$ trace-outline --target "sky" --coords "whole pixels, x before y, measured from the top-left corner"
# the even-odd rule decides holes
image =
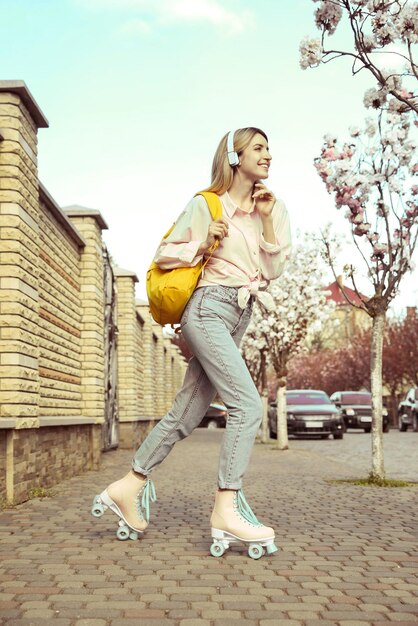
[[[267,185],[288,205],[295,242],[299,231],[317,232],[331,221],[336,232],[349,234],[348,223],[336,208],[312,165],[327,131],[348,139],[348,126],[361,125],[367,114],[362,102],[364,91],[375,84],[364,72],[353,78],[345,59],[304,71],[299,66],[299,43],[306,35],[317,36],[313,15],[315,4],[308,0],[0,0],[0,80],[24,80],[49,122],[49,129],[39,129],[39,178],[60,206],[78,205],[99,210],[110,228],[102,234],[115,264],[138,274],[137,297],[145,300],[145,275],[160,239],[195,193],[209,184],[212,158],[221,137],[229,130],[245,126],[260,126],[268,135],[273,160]],[[405,277],[394,307],[418,306],[418,273]],[[339,45],[350,46],[348,31],[341,27],[338,36]],[[351,259],[349,251],[341,256],[341,266]],[[367,282],[360,283],[368,296]]]

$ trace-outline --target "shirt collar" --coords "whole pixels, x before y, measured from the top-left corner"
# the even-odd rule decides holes
[[[238,209],[241,213],[250,214],[254,211],[255,206],[254,202],[250,211],[244,211],[239,205],[235,204],[229,195],[227,191],[219,197],[220,198],[228,216],[232,218]]]

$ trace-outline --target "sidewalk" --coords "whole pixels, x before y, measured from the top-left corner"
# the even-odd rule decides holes
[[[275,527],[279,553],[256,560],[249,559],[244,546],[234,546],[220,558],[209,556],[210,536],[209,522],[217,473],[217,458],[222,432],[199,429],[189,438],[176,446],[161,468],[154,473],[158,501],[152,507],[152,523],[140,541],[118,541],[115,536],[118,518],[109,512],[97,520],[90,515],[92,496],[129,469],[131,453],[124,451],[106,453],[101,471],[63,481],[52,498],[32,500],[0,514],[0,582],[1,588],[0,623],[10,626],[44,624],[51,619],[55,626],[229,626],[233,624],[249,626],[324,626],[407,625],[418,624],[417,512],[418,488],[381,489],[329,484],[326,479],[350,476],[346,466],[305,450],[276,451],[269,445],[256,444],[245,484],[246,496],[259,519]]]

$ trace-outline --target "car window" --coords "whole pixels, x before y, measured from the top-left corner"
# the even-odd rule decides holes
[[[286,392],[286,401],[287,405],[314,405],[331,404],[329,397],[323,392],[314,392]]]
[[[342,393],[342,403],[345,404],[361,405],[362,404],[371,404],[371,393]]]

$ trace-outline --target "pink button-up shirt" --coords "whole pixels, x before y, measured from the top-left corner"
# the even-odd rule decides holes
[[[260,293],[260,288],[265,289],[269,280],[277,278],[282,272],[291,248],[291,239],[288,212],[283,202],[277,200],[273,208],[273,226],[276,237],[276,244],[266,242],[263,236],[262,220],[254,205],[249,212],[243,210],[233,202],[227,192],[220,196],[224,216],[229,226],[228,235],[222,239],[206,265],[197,287],[212,285],[221,285],[239,288],[239,304],[244,308],[250,295],[255,295],[264,300]],[[208,229],[212,218],[205,199],[201,196],[196,196],[188,204],[177,220],[173,230],[167,238],[161,242],[154,259],[160,268],[165,269],[195,265],[202,260],[202,255],[197,255],[198,248],[207,237]]]

